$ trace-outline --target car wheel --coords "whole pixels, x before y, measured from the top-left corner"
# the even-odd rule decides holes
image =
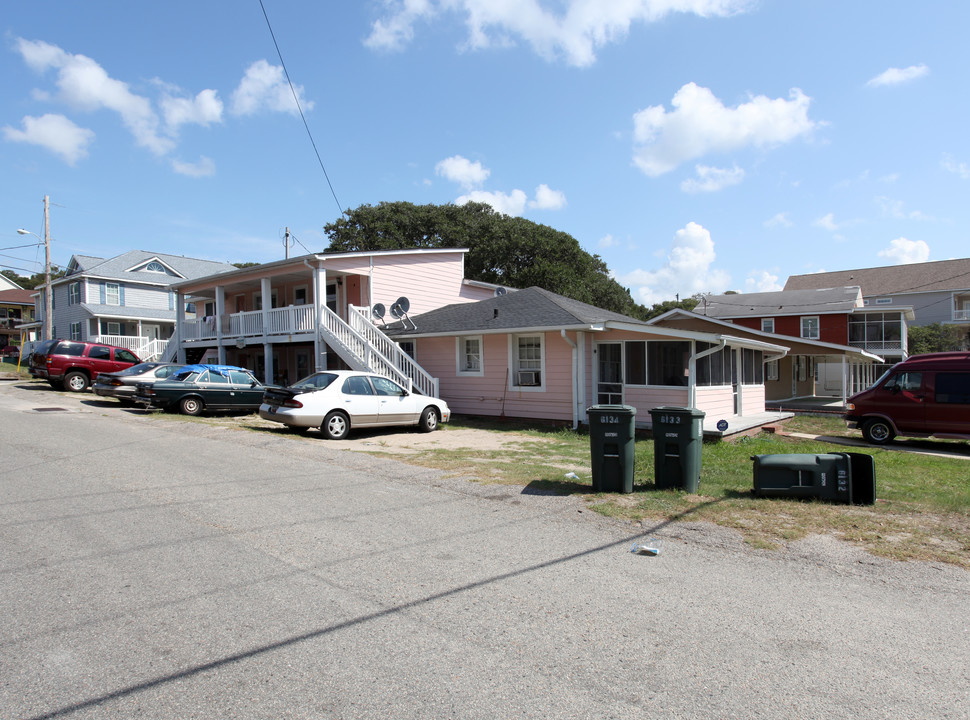
[[[181,413],[190,416],[196,416],[202,413],[205,404],[197,397],[186,397],[180,401],[179,405]]]
[[[84,373],[76,371],[66,373],[64,380],[64,388],[71,392],[80,392],[86,389],[89,384],[88,378]]]
[[[326,438],[333,440],[340,440],[346,438],[350,429],[350,423],[348,418],[344,413],[337,411],[331,411],[325,418],[321,426],[321,431]]]
[[[437,429],[439,421],[439,415],[437,409],[433,407],[428,407],[422,412],[419,423],[419,427],[422,432],[431,432]]]
[[[880,419],[870,419],[863,424],[862,433],[864,437],[868,442],[879,445],[889,443],[895,436],[895,432],[891,424],[887,421]]]

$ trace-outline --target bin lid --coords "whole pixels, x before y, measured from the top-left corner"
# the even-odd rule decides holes
[[[679,415],[695,417],[705,417],[706,413],[695,408],[690,408],[671,406],[663,406],[649,409],[650,414],[656,414]]]
[[[587,408],[587,413],[601,413],[624,414],[636,414],[636,408],[628,405],[620,405],[602,404],[600,405],[595,405]]]

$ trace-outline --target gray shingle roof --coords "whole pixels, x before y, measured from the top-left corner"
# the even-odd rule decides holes
[[[471,303],[462,303],[446,306],[411,318],[418,330],[405,329],[400,321],[389,324],[386,330],[387,334],[394,336],[502,331],[519,331],[542,328],[567,328],[584,327],[611,321],[647,325],[640,320],[564,297],[537,287],[526,289]]]
[[[777,315],[798,315],[849,312],[862,305],[859,287],[836,287],[831,288],[722,295],[710,296],[695,308],[695,312],[714,318],[730,318],[759,317]]]
[[[145,308],[137,306],[125,306],[90,303],[82,303],[80,307],[94,317],[108,317],[155,320],[175,321],[175,311],[155,308]]]
[[[860,286],[865,297],[920,292],[932,292],[970,289],[970,258],[883,267],[878,267],[789,276],[784,290],[801,290],[852,285]]]
[[[147,251],[133,250],[109,259],[96,258],[89,256],[74,256],[72,260],[77,269],[72,273],[71,278],[81,274],[134,282],[165,284],[232,271],[238,269],[231,264]],[[178,275],[138,271],[133,273],[131,269],[145,263],[155,258],[173,271]]]

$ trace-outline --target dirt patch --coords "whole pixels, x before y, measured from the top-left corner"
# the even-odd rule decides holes
[[[431,433],[423,433],[407,430],[391,430],[376,432],[358,431],[347,439],[326,441],[328,447],[366,452],[380,452],[405,455],[422,453],[431,450],[448,450],[471,449],[479,451],[501,450],[514,451],[522,448],[515,447],[523,443],[547,442],[542,439],[522,434],[508,433],[497,433],[474,429],[444,428]]]

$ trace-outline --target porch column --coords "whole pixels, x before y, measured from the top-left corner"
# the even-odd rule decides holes
[[[326,301],[327,275],[326,270],[321,264],[314,268],[313,279],[313,294],[316,322],[316,330],[314,338],[315,371],[327,370],[327,356],[328,348],[322,337],[322,332],[326,325],[325,315]]]
[[[225,315],[225,290],[224,286],[216,286],[215,291],[216,315],[216,336],[218,359],[219,364],[226,364],[226,351],[223,345],[223,322],[226,320]]]
[[[274,384],[274,373],[275,371],[273,359],[273,344],[265,341],[262,346],[264,357],[264,375],[263,382],[268,385]]]
[[[264,337],[268,334],[269,324],[269,313],[272,303],[271,279],[264,276],[261,280],[261,312],[262,334]]]
[[[181,342],[183,325],[185,318],[185,297],[180,289],[176,294],[175,323],[175,327],[173,335],[168,342],[174,342],[176,349],[176,362],[182,364],[186,364],[185,349]]]
[[[849,383],[849,369],[847,363],[847,357],[843,354],[841,358],[842,381],[841,386],[841,400],[844,407],[847,397],[847,387]]]

